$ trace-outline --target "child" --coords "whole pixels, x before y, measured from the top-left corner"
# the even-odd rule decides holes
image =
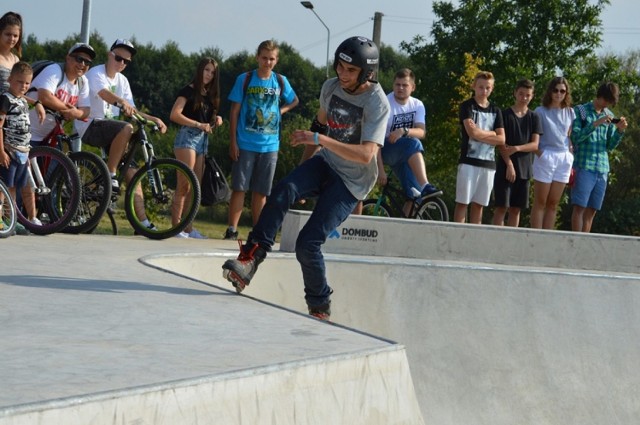
[[[2,130],[0,134],[0,176],[7,186],[12,197],[16,201],[16,188],[22,188],[27,184],[28,166],[28,154],[30,147],[30,125],[28,104],[24,96],[29,88],[32,78],[33,72],[28,63],[20,61],[12,67],[8,78],[9,89],[0,96],[0,126]],[[29,234],[24,227],[20,226],[15,229],[20,234]]]
[[[298,105],[298,98],[286,77],[275,73],[273,69],[278,61],[279,48],[275,42],[267,39],[258,46],[256,57],[258,68],[249,74],[245,73],[238,76],[228,98],[231,103],[230,116],[230,139],[229,154],[232,161],[232,195],[229,203],[228,226],[224,236],[225,240],[235,240],[238,236],[237,227],[241,216],[246,191],[252,190],[251,206],[253,223],[256,223],[267,197],[270,193],[275,172],[280,139],[280,124],[282,115]],[[284,99],[284,104],[280,105],[280,98]]]
[[[572,218],[572,231],[590,232],[596,212],[601,209],[606,191],[610,168],[609,161],[609,152],[614,150],[620,143],[628,124],[625,117],[619,117],[616,122],[613,118],[613,114],[608,108],[616,105],[619,98],[619,86],[612,82],[605,82],[598,88],[595,100],[575,107],[576,118],[573,122],[571,136],[574,148],[574,158],[573,167],[575,174],[575,181],[571,190]]]
[[[461,223],[466,221],[467,206],[471,204],[469,215],[469,223],[481,224],[483,207],[488,205],[493,184],[496,165],[495,160],[495,146],[505,144],[505,138],[502,115],[500,109],[490,103],[488,99],[494,87],[494,78],[491,72],[477,72],[472,87],[474,91],[474,97],[462,103],[460,109],[459,116],[461,127],[461,150],[458,169],[456,187],[456,202],[453,221]]]
[[[499,152],[494,183],[495,209],[492,224],[501,226],[505,224],[505,216],[508,210],[507,226],[519,227],[521,209],[529,207],[529,181],[532,176],[532,153],[538,149],[539,138],[542,131],[541,123],[538,115],[527,107],[533,96],[534,90],[534,83],[526,78],[517,82],[514,94],[515,104],[502,112],[505,129],[506,144],[499,147]]]

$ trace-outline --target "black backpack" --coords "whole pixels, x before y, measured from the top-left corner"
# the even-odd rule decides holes
[[[206,206],[211,206],[223,202],[228,202],[231,195],[231,191],[224,174],[219,166],[213,157],[206,155],[204,162],[204,171],[201,186],[201,205]]]
[[[32,81],[41,73],[43,69],[57,62],[50,60],[39,60],[32,63],[31,65],[32,71],[33,69]],[[64,80],[64,63],[58,62],[61,72],[60,79],[56,87],[57,88],[61,85]],[[82,89],[84,82],[84,78],[81,77],[76,80],[76,84],[78,84],[79,90],[83,90]],[[31,86],[28,92],[37,91],[39,88]]]

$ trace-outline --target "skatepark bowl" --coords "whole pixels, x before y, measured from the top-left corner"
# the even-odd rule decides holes
[[[227,241],[152,243],[131,238],[132,248],[121,249],[123,268],[92,288],[92,295],[112,300],[67,299],[89,279],[77,272],[79,282],[64,280],[66,316],[74,308],[90,323],[103,322],[100,335],[74,330],[57,337],[70,340],[76,351],[91,343],[74,366],[88,369],[86,356],[109,371],[102,378],[106,386],[83,382],[52,394],[30,388],[77,375],[51,371],[51,360],[29,375],[20,375],[19,360],[0,361],[0,369],[13,393],[0,398],[0,424],[56,423],[419,424],[455,425],[468,424],[635,424],[640,416],[640,284],[638,238],[360,217],[349,218],[324,247],[328,280],[333,289],[331,325],[307,316],[301,274],[294,252],[295,236],[309,215],[292,211],[284,222],[281,243],[261,266],[241,297],[221,276],[221,264],[237,255],[237,247]],[[37,345],[4,329],[10,354],[41,360],[35,349],[57,342],[48,332]],[[53,292],[43,295],[56,302],[55,285],[23,280],[6,272],[3,287]],[[2,325],[19,318],[14,298],[3,305]],[[68,238],[62,241],[75,240],[80,251],[96,238]],[[56,347],[48,348],[62,360],[67,353]],[[113,238],[104,237],[108,252]]]

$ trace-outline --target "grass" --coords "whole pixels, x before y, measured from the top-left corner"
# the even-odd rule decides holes
[[[210,207],[200,207],[193,225],[196,228],[204,235],[212,239],[222,239],[227,227],[227,220],[228,204],[223,204]],[[118,231],[118,235],[130,236],[133,235],[133,229],[128,221],[123,207],[120,205],[116,211],[115,217]],[[251,220],[249,211],[245,210],[242,215],[241,222],[238,228],[240,239],[246,239],[251,228],[250,224]],[[93,234],[99,234],[112,235],[112,230],[111,223],[106,213]]]

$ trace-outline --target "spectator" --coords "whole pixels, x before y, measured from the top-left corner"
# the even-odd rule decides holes
[[[596,212],[601,209],[606,190],[610,168],[608,154],[618,146],[628,125],[625,117],[614,119],[614,115],[608,108],[616,105],[618,101],[619,91],[617,84],[610,82],[605,82],[598,88],[595,100],[585,104],[576,106],[575,111],[576,118],[573,123],[571,135],[574,149],[574,157],[573,168],[575,172],[574,184],[571,190],[571,202],[573,206],[571,223],[573,231],[590,232]]]
[[[8,77],[9,89],[0,95],[0,177],[6,185],[12,198],[16,201],[16,189],[20,189],[27,185],[28,165],[28,158],[30,147],[30,135],[29,106],[24,96],[29,88],[33,73],[31,67],[25,62],[17,62],[12,68]],[[17,222],[16,233],[28,236],[29,231]]]
[[[237,228],[244,203],[245,191],[252,190],[251,206],[253,225],[257,222],[260,213],[271,190],[278,155],[281,117],[296,106],[299,101],[287,78],[272,71],[279,59],[279,49],[275,42],[268,40],[262,42],[258,47],[256,57],[258,64],[258,69],[238,76],[228,98],[232,102],[230,112],[230,143],[229,152],[232,162],[232,194],[230,200],[228,219],[228,226],[223,239],[234,240],[238,237]],[[284,105],[280,106],[280,97],[284,98]]]
[[[104,149],[108,152],[107,167],[111,175],[111,183],[113,192],[117,194],[121,191],[116,176],[116,170],[129,144],[133,131],[133,127],[130,123],[116,119],[121,115],[128,116],[136,113],[156,123],[161,133],[165,133],[167,128],[163,121],[157,117],[145,113],[139,112],[136,108],[129,82],[122,72],[131,62],[137,51],[130,41],[123,39],[117,39],[112,45],[108,54],[106,63],[96,66],[87,72],[87,78],[89,83],[91,107],[87,121],[77,121],[76,126],[83,142],[91,146]],[[155,226],[147,219],[145,211],[138,207],[136,213],[142,224],[150,228]],[[130,166],[125,173],[125,181],[129,182],[137,170],[134,166]],[[136,188],[136,205],[143,205],[141,188]]]
[[[557,209],[566,185],[569,181],[573,159],[570,140],[571,127],[576,115],[571,106],[571,96],[569,82],[563,77],[555,77],[549,83],[542,100],[542,105],[534,110],[540,117],[543,132],[540,137],[538,149],[534,158],[533,167],[534,189],[534,202],[531,214],[531,228],[555,229]]]
[[[494,184],[495,209],[493,219],[493,225],[505,225],[505,217],[508,211],[507,225],[514,227],[519,227],[521,209],[529,207],[529,181],[532,176],[532,153],[538,149],[539,138],[542,131],[539,116],[527,107],[533,97],[534,91],[534,84],[529,80],[523,79],[517,82],[514,94],[515,104],[502,112],[505,129],[506,144],[498,147],[500,155],[497,160]]]
[[[493,90],[495,81],[492,72],[478,72],[475,77],[472,86],[475,96],[461,104],[459,114],[461,129],[461,152],[459,161],[456,185],[456,203],[454,213],[454,221],[461,223],[466,222],[467,208],[469,204],[469,223],[481,224],[483,207],[488,205],[493,184],[496,165],[495,158],[495,147],[505,143],[504,126],[500,109],[489,102],[489,97]]]
[[[214,128],[222,124],[222,117],[217,115],[220,102],[219,79],[219,68],[217,62],[212,58],[207,57],[200,60],[194,76],[191,82],[180,90],[171,112],[170,118],[172,122],[181,125],[174,142],[174,153],[177,159],[189,166],[195,173],[201,183],[203,175],[205,155],[208,151],[208,137]],[[177,224],[181,219],[185,201],[187,188],[179,181],[172,211],[172,224]],[[190,224],[176,237],[185,238],[207,239],[207,238]]]

